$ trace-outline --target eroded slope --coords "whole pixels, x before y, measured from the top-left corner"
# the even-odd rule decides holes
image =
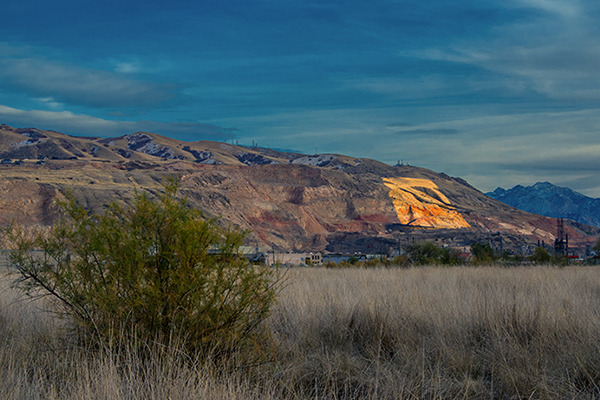
[[[76,138],[51,131],[41,131],[30,128],[20,130],[0,125],[0,149],[7,158],[29,152],[32,157],[51,148],[56,160],[47,159],[42,166],[32,160],[0,166],[0,225],[6,225],[12,220],[28,225],[49,225],[56,217],[55,197],[70,187],[83,205],[99,212],[111,201],[128,202],[135,188],[156,192],[164,176],[174,176],[181,180],[181,190],[189,199],[192,206],[201,209],[209,217],[222,217],[222,223],[236,225],[251,231],[249,243],[263,249],[312,251],[331,250],[379,252],[411,243],[403,238],[434,240],[462,249],[475,241],[488,242],[492,236],[503,236],[506,249],[510,243],[515,249],[538,240],[553,242],[556,226],[556,220],[523,212],[489,198],[461,179],[411,166],[390,166],[377,161],[330,154],[304,155],[254,147],[250,148],[215,142],[182,142],[152,134],[138,133],[110,139],[92,138]],[[600,230],[573,224],[566,226],[571,244],[580,246],[595,242]]]
[[[453,229],[468,228],[470,226],[451,204],[447,197],[441,192],[436,184],[429,180],[412,178],[399,177],[397,178],[383,178],[384,183],[390,190],[389,195],[393,200],[393,204],[401,224],[409,226],[437,229]]]

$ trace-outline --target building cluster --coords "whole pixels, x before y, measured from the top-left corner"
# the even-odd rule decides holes
[[[345,262],[362,262],[374,259],[379,259],[386,256],[378,254],[350,253],[327,253],[313,252],[295,253],[261,252],[256,249],[250,248],[244,248],[247,246],[241,246],[240,253],[252,262],[260,263],[269,266],[273,265],[296,266],[320,265],[324,264]]]

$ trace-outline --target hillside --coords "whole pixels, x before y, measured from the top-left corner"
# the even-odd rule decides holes
[[[0,226],[13,220],[24,225],[51,225],[58,211],[53,199],[69,188],[86,207],[100,211],[111,201],[128,201],[136,188],[156,192],[164,176],[174,176],[181,180],[181,189],[192,205],[211,217],[222,217],[221,223],[241,226],[252,231],[247,242],[252,246],[280,251],[347,251],[390,252],[415,241],[430,240],[462,250],[475,241],[492,243],[495,247],[520,251],[523,246],[543,240],[548,244],[554,240],[556,220],[522,211],[488,197],[459,178],[412,166],[391,166],[377,161],[332,154],[306,155],[208,141],[184,142],[149,133],[140,132],[116,138],[83,138],[30,128],[18,129],[2,125],[0,129],[0,158],[11,160],[0,166]],[[572,247],[594,243],[600,229],[569,222],[566,227]]]
[[[18,129],[2,124],[0,128],[0,159],[32,159],[45,158],[57,160],[76,160],[130,162],[144,161],[149,162],[176,160],[215,165],[263,165],[288,161],[289,154],[272,151],[262,151],[210,141],[183,142],[159,135],[145,132],[137,132],[119,137],[111,138],[87,137],[74,137],[54,131],[26,128]]]
[[[495,199],[519,209],[532,213],[555,218],[562,218],[574,220],[580,223],[600,227],[600,199],[591,198],[565,187],[556,186],[548,182],[539,182],[533,185],[525,187],[518,185],[508,190],[502,188],[498,188],[494,191],[486,194]]]

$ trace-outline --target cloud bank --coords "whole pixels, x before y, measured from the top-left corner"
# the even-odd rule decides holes
[[[22,58],[7,57],[0,59],[0,88],[11,91],[27,93],[34,97],[50,97],[60,102],[75,105],[106,108],[119,107],[152,107],[161,105],[177,96],[178,89],[175,85],[144,82],[125,77],[116,73],[93,69],[89,69],[50,60],[40,57],[26,57]]]
[[[67,111],[56,112],[39,110],[22,110],[0,105],[0,121],[9,125],[19,127],[34,127],[42,129],[50,129],[73,135],[96,136],[105,137],[118,136],[139,131],[145,131],[178,138],[185,141],[208,140],[220,140],[234,138],[235,129],[225,128],[210,124],[197,123],[163,122],[142,120],[134,121],[114,121],[87,115],[77,114]]]

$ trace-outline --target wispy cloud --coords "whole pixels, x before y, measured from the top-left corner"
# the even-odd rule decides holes
[[[83,105],[95,107],[147,107],[160,105],[176,96],[178,88],[173,85],[144,82],[124,77],[116,73],[93,69],[88,69],[73,65],[49,60],[41,57],[4,57],[0,62],[0,87],[10,90],[29,93],[32,97],[51,97],[60,102],[78,105]],[[122,68],[134,68],[132,66]]]
[[[484,191],[493,190],[498,186],[511,187],[518,183],[529,184],[544,180],[568,186],[570,181],[577,181],[577,188],[589,195],[600,195],[600,181],[594,177],[599,168],[600,143],[597,136],[600,131],[600,111],[596,108],[574,111],[514,113],[510,107],[496,115],[490,115],[490,106],[470,106],[473,116],[466,116],[464,108],[461,104],[439,110],[432,110],[432,114],[423,117],[420,123],[414,118],[410,124],[402,121],[408,120],[415,109],[409,109],[399,113],[396,108],[372,110],[344,110],[316,111],[238,119],[236,123],[244,133],[251,129],[258,134],[246,138],[256,140],[262,145],[281,148],[295,148],[311,154],[318,145],[319,152],[338,153],[359,157],[368,157],[392,164],[400,159],[410,164],[465,178],[476,187]]]
[[[520,0],[515,3],[522,6],[536,8],[550,13],[557,14],[564,17],[575,17],[581,14],[581,8],[578,0]]]
[[[395,129],[395,133],[403,135],[414,135],[423,136],[454,135],[459,133],[459,131],[455,129],[440,128],[438,129]]]
[[[140,71],[140,67],[134,62],[119,62],[115,64],[115,72],[128,74],[135,73]]]
[[[364,78],[359,80],[347,82],[345,86],[351,88],[381,94],[390,94],[403,97],[418,98],[422,98],[434,95],[449,89],[450,82],[442,76],[430,75],[413,78]]]
[[[589,100],[600,101],[600,44],[597,20],[593,18],[595,10],[592,2],[553,0],[515,0],[503,3],[507,9],[522,8],[529,8],[538,12],[528,17],[503,21],[489,29],[486,36],[482,38],[475,35],[471,38],[452,39],[441,46],[403,51],[401,55],[412,56],[427,60],[469,65],[493,73],[488,78],[490,87],[507,90],[519,95],[530,91],[552,99],[569,100]],[[444,76],[447,81],[454,77]],[[473,80],[474,76],[469,76],[469,81]]]
[[[163,122],[142,120],[136,121],[116,121],[65,111],[58,112],[38,110],[22,110],[0,105],[0,120],[9,125],[20,127],[33,127],[56,130],[64,133],[82,135],[107,137],[121,135],[138,131],[144,131],[156,133],[187,141],[204,140],[217,140],[230,139],[234,137],[235,129],[225,128],[210,124],[198,123]]]
[[[50,97],[47,97],[43,98],[36,98],[35,100],[39,102],[49,108],[55,110],[59,110],[63,109],[63,104],[54,100],[54,98]]]

